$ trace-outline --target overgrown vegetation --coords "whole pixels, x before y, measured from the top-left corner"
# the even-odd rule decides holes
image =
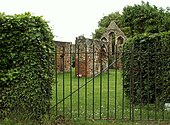
[[[47,112],[49,104],[48,100],[49,96],[49,83],[52,83],[53,75],[53,55],[48,53],[53,52],[53,36],[47,22],[42,17],[32,16],[30,13],[20,14],[12,16],[0,13],[0,78],[0,118],[7,116],[0,124],[40,124],[33,121],[21,121],[25,119],[33,118],[37,119],[41,118],[42,114]],[[169,43],[170,35],[170,26],[170,12],[168,8],[166,9],[158,8],[147,3],[142,2],[141,5],[125,6],[122,13],[116,12],[103,17],[99,22],[99,27],[92,36],[95,38],[100,38],[106,28],[113,19],[128,38],[131,37],[124,45],[124,54],[123,63],[125,72],[124,73],[124,85],[126,96],[130,97],[130,90],[131,72],[134,77],[134,100],[136,104],[134,113],[135,117],[135,120],[139,120],[141,115],[144,120],[163,120],[161,119],[170,120],[169,111],[165,110],[164,107],[159,107],[158,103],[170,102],[170,88],[169,84],[170,78],[170,41]],[[109,112],[109,118],[114,118],[115,114],[115,108],[117,111],[117,118],[122,118],[122,110],[124,110],[124,119],[130,119],[130,101],[128,98],[123,98],[122,81],[121,71],[116,72],[116,71],[110,68],[110,87],[108,87],[108,78],[106,73],[102,75],[103,84],[102,101],[102,117],[106,119]],[[77,124],[98,124],[97,122],[91,121],[84,121],[85,111],[85,90],[83,87],[80,91],[80,118],[77,117],[78,111],[78,96],[77,92],[72,95],[73,105],[71,113],[70,110],[70,98],[66,99],[65,102],[58,105],[59,115],[63,115],[63,105],[66,117],[72,113],[74,117],[73,121]],[[58,87],[57,93],[59,102],[63,99],[63,88],[65,89],[64,94],[66,96],[70,94],[70,74],[65,72],[65,87],[63,87],[63,74],[58,74],[58,79],[57,83]],[[94,118],[100,118],[100,77],[95,78],[94,91],[94,103],[95,101]],[[93,101],[92,83],[87,84],[87,118],[92,119],[92,99]],[[73,76],[72,81],[73,82],[72,91],[76,90],[78,86],[77,83],[78,79]],[[42,124],[49,124],[56,119],[54,114],[55,108],[52,112],[53,121],[48,121],[47,115]],[[53,89],[53,98],[50,104],[55,105],[56,97],[55,83]],[[148,103],[148,106],[143,105],[140,108],[140,97],[142,97],[142,102],[146,103],[148,102],[156,104],[154,105]],[[80,78],[80,85],[84,85],[84,78]],[[107,122],[99,121],[99,123],[104,124]],[[109,102],[107,101],[108,95],[110,95]],[[116,86],[116,80],[114,76],[118,77]],[[74,54],[72,65],[74,66]],[[131,53],[131,49],[134,54],[133,56]],[[142,86],[140,90],[140,82]],[[18,116],[18,120],[14,118]],[[117,100],[115,103],[115,96]],[[116,122],[114,120],[111,124]],[[124,99],[124,103],[121,102]],[[107,103],[109,105],[109,111]]]
[[[25,116],[27,118],[33,118],[38,119],[42,114],[46,113],[48,105],[49,105],[48,100],[48,91],[51,87],[48,84],[52,82],[53,76],[53,55],[47,54],[53,51],[53,36],[51,30],[48,25],[46,21],[41,17],[37,16],[33,16],[29,13],[20,14],[12,15],[5,15],[4,13],[0,13],[0,47],[0,108],[0,118],[7,116],[13,112],[16,112],[17,115]]]
[[[156,6],[152,5],[149,4],[149,2],[145,3],[146,2],[142,2],[139,6],[139,4],[136,4],[132,6],[128,6],[124,7],[122,13],[118,12],[114,12],[110,14],[105,16],[98,22],[98,26],[99,28],[94,31],[93,36],[95,38],[100,38],[112,20],[116,21],[115,22],[125,34],[128,37],[132,37],[138,34],[147,33],[156,33],[169,31],[170,29],[169,24],[170,26],[170,9],[168,8],[165,9],[161,8],[157,8]]]
[[[170,26],[169,28],[170,22],[170,10],[167,6],[167,9],[159,8],[153,5],[150,5],[149,2],[145,3],[146,2],[141,2],[141,4],[136,4],[132,6],[128,6],[124,7],[122,13],[115,12],[103,17],[98,23],[98,27],[93,34],[93,38],[100,38],[101,36],[112,20],[114,20],[120,28],[125,34],[128,38],[131,37],[127,42],[124,47],[125,47],[125,56],[123,60],[125,66],[126,74],[124,74],[126,77],[125,81],[126,83],[125,88],[126,86],[126,93],[129,98],[130,96],[130,73],[131,75],[130,68],[130,64],[131,59],[130,55],[130,49],[132,49],[130,46],[130,40],[134,49],[134,66],[141,70],[142,74],[136,69],[134,74],[135,76],[135,88],[134,92],[135,96],[135,101],[139,100],[140,89],[139,85],[140,75],[142,75],[142,83],[146,85],[142,90],[142,98],[145,103],[148,99],[151,103],[155,101],[156,96],[163,101],[169,101],[169,94],[170,96],[168,82],[169,78],[167,74],[168,74],[169,70],[169,65],[168,61],[170,55],[166,54],[169,50],[170,43],[169,42],[169,36]],[[156,57],[157,62],[158,68],[155,75],[154,72],[154,61]],[[154,95],[154,82],[158,83],[157,84],[155,91],[158,95]],[[142,68],[139,67],[140,59],[141,61]],[[146,68],[149,62],[149,69]],[[144,52],[140,55],[140,51]],[[112,45],[114,49],[114,44],[112,44]],[[148,51],[150,51],[148,55],[147,54]],[[154,80],[154,74],[156,78]],[[139,45],[141,47],[141,51],[140,49]],[[151,84],[147,86],[146,84]],[[142,42],[142,40],[146,40]],[[159,53],[163,53],[162,55]],[[146,70],[150,70],[149,72]],[[163,75],[162,77],[161,71]],[[151,89],[151,91],[147,91]],[[149,95],[149,99],[147,98]],[[149,78],[146,77],[149,76]]]
[[[160,102],[164,105],[165,102],[170,102],[170,70],[170,32],[165,32],[150,35],[152,34],[142,34],[134,37],[128,40],[124,45],[124,51],[122,59],[123,66],[124,72],[123,71],[124,81],[124,86],[126,94],[128,97],[132,97],[130,93],[134,93],[134,100],[137,104],[138,102],[147,103],[155,103],[159,101]],[[134,90],[132,90],[132,85],[134,86]],[[142,100],[140,102],[140,97]]]

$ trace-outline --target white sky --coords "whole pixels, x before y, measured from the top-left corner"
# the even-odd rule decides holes
[[[39,16],[43,16],[46,21],[50,21],[49,25],[52,27],[55,37],[56,35],[55,40],[74,42],[76,37],[83,34],[85,35],[85,37],[91,38],[91,35],[98,26],[98,22],[103,16],[112,13],[110,12],[122,11],[123,7],[127,5],[141,4],[141,0],[0,0],[0,12],[4,12],[7,14],[12,14],[28,12],[28,11],[35,15]],[[148,1],[152,5],[156,5],[157,7],[161,7],[165,8],[169,6],[170,6],[170,0],[142,0],[144,1]]]

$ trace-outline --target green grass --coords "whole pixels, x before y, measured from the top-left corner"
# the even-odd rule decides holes
[[[108,76],[107,72],[103,73],[102,76],[102,98],[100,92],[100,75],[95,78],[94,81],[95,82],[94,87],[94,119],[100,119],[100,96],[102,101],[102,110],[101,119],[113,119],[110,121],[113,121],[116,117],[116,119],[121,121],[122,119],[122,93],[123,95],[122,88],[122,80],[121,71],[117,71],[117,79],[115,79],[116,71],[112,69],[110,69],[109,78],[110,78],[109,83],[109,90],[108,87]],[[86,107],[87,111],[86,118],[93,121],[93,113],[92,109],[93,95],[93,85],[92,81],[86,85],[87,91],[87,100],[86,100],[85,95],[85,86],[79,90],[80,95],[79,97],[80,101],[79,104],[80,105],[79,116],[78,115],[78,91],[73,94],[72,96],[72,118],[74,122],[78,121],[80,122],[84,121],[85,117],[85,100],[87,103]],[[64,116],[68,118],[70,118],[71,117],[70,106],[70,98],[69,94],[70,94],[70,73],[64,73],[64,97],[63,96],[63,74],[59,73],[57,76],[58,82],[57,87],[58,85],[58,89],[57,91],[58,97],[57,102],[62,101],[65,96],[69,96],[65,101],[64,99],[64,111],[63,108],[63,102],[61,102],[58,106],[58,115]],[[149,115],[149,120],[158,120],[158,121],[163,119],[166,120],[170,120],[170,112],[161,110],[161,108],[157,106],[156,113],[156,119],[155,116],[155,105],[150,103],[149,108],[146,106],[142,106],[142,119],[144,120],[148,120],[148,113]],[[130,104],[129,99],[127,99],[124,95],[124,117],[125,121],[130,119]],[[136,121],[140,120],[140,106],[136,104],[135,106],[134,104],[134,120]],[[72,91],[74,91],[78,89],[78,78],[74,76],[74,71],[73,69],[72,76]],[[56,85],[53,85],[53,99],[51,102],[52,105],[55,105],[56,100],[56,88],[55,90]],[[84,85],[85,81],[85,78],[80,78],[80,86]],[[109,92],[109,109],[108,106],[108,90]],[[92,78],[88,78],[87,81],[91,79]],[[116,114],[115,111],[115,107],[116,109]]]
[[[118,125],[129,125],[134,124],[139,125],[143,124],[150,125],[170,125],[170,111],[162,111],[160,107],[159,108],[157,104],[156,115],[156,121],[155,118],[155,112],[154,104],[150,104],[148,109],[147,106],[142,106],[142,121],[140,121],[140,110],[139,105],[135,105],[134,110],[134,117],[135,122],[133,124],[130,120],[130,107],[129,100],[125,96],[124,103],[124,120],[122,120],[122,80],[121,71],[117,71],[117,85],[115,90],[115,71],[116,70],[110,69],[109,78],[110,78],[109,83],[109,111],[108,108],[108,76],[107,72],[103,73],[102,76],[102,120],[100,120],[100,75],[94,79],[94,120],[93,117],[92,107],[93,93],[93,83],[92,81],[87,84],[87,117],[86,115],[87,120],[85,120],[85,86],[80,89],[80,114],[78,118],[78,92],[76,91],[72,96],[72,117],[71,119],[70,105],[70,73],[64,73],[64,80],[65,84],[64,89],[64,93],[65,97],[69,96],[64,102],[65,103],[64,108],[64,115],[66,119],[62,119],[63,114],[63,101],[58,106],[58,118],[58,122],[64,125],[66,124],[81,125],[109,125],[113,124]],[[37,123],[28,119],[25,119],[20,116],[17,117],[17,119],[15,118],[17,114],[13,113],[10,118],[6,118],[2,121],[0,121],[0,125],[35,125],[33,124],[39,125],[39,122]],[[51,117],[52,118],[48,119],[48,115],[46,115],[41,122],[42,125],[54,125],[50,123],[56,122],[55,110],[56,98],[56,84],[52,84],[52,92],[51,107],[53,107],[51,110]],[[63,74],[59,72],[58,77],[58,87],[57,91],[58,97],[57,103],[58,102],[63,100]],[[74,74],[74,70],[73,68],[72,77],[72,91],[78,90],[78,78]],[[85,78],[80,78],[80,86],[84,85],[85,81]],[[115,118],[115,96],[116,98],[116,121]],[[148,112],[149,110],[149,121],[148,121]],[[87,81],[91,79],[92,78],[88,78]],[[115,95],[115,91],[116,89],[116,97]],[[164,122],[163,119],[163,114],[164,116]],[[109,117],[107,116],[109,112]],[[61,117],[62,120],[60,120],[60,116]],[[109,118],[109,120],[106,119]]]

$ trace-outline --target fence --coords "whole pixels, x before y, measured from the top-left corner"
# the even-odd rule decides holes
[[[169,106],[170,102],[163,101],[161,97],[159,97],[159,91],[164,91],[160,88],[157,88],[157,84],[159,86],[160,79],[164,79],[164,75],[158,77],[155,73],[159,72],[163,69],[159,69],[157,60],[159,60],[158,56],[159,57],[169,53],[167,53],[144,51],[135,52],[132,45],[131,49],[125,52],[123,48],[122,52],[118,46],[116,46],[111,54],[109,50],[109,46],[104,48],[96,48],[93,44],[90,51],[86,45],[82,47],[78,45],[74,47],[69,43],[70,47],[60,46],[61,47],[56,46],[55,64],[56,70],[55,81],[55,93],[54,97],[57,99],[55,100],[56,114],[58,116],[69,117],[74,119],[113,120],[121,120],[125,121],[128,120],[132,121],[159,120],[170,120],[170,108]],[[146,56],[146,58],[148,61],[146,67],[142,67],[142,62]],[[121,63],[121,59],[123,61],[127,59],[129,54],[129,62]],[[142,93],[144,88],[145,88],[147,94]],[[144,69],[148,72],[144,75]],[[153,86],[150,85],[151,81],[153,82]],[[150,94],[150,91],[155,92]],[[170,65],[169,64],[161,64],[164,65]],[[166,96],[163,97],[165,100]],[[163,80],[161,83],[165,82]],[[165,81],[168,83],[170,81]]]

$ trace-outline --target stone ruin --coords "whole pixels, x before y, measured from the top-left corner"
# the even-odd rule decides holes
[[[59,72],[64,72],[62,71],[66,72],[69,72],[70,70],[71,61],[70,60],[70,54],[71,56],[70,51],[72,43],[71,42],[67,42],[55,41],[56,55],[55,59],[56,63],[55,61],[56,65],[56,70],[59,74]]]
[[[113,20],[106,29],[106,31],[105,31],[100,39],[93,39],[85,38],[84,36],[80,36],[76,38],[75,45],[72,45],[72,47],[71,47],[71,43],[65,42],[56,41],[57,55],[56,59],[57,61],[57,70],[58,72],[62,72],[63,70],[63,64],[64,66],[64,70],[65,72],[69,72],[71,63],[70,60],[70,49],[72,53],[76,53],[75,56],[75,75],[81,77],[86,77],[84,76],[91,77],[93,76],[93,67],[94,69],[94,74],[96,74],[100,72],[100,71],[108,66],[108,54],[111,55],[113,55],[117,57],[117,67],[115,68],[121,68],[121,63],[120,59],[121,51],[121,45],[122,47],[124,41],[127,39],[123,32],[120,29]],[[113,35],[115,35],[114,51],[113,49],[112,51],[112,45]],[[94,52],[94,63],[93,60],[93,50]],[[86,51],[87,53],[87,60],[85,60],[86,58]],[[64,61],[63,63],[63,59],[64,57]]]
[[[117,66],[115,67],[115,64],[113,64],[114,69],[115,68],[120,69],[122,67],[121,64],[120,57],[121,59],[121,49],[124,42],[125,40],[126,42],[127,37],[125,35],[121,30],[116,24],[113,20],[106,29],[106,31],[105,31],[100,39],[101,40],[109,43],[109,51],[110,51],[109,53],[113,55],[115,55],[115,59],[117,56]],[[113,35],[115,35],[114,50],[112,50],[112,45]]]
[[[75,59],[75,75],[81,77],[92,77],[93,75],[93,73],[96,74],[100,72],[103,68],[107,67],[108,63],[108,46],[107,42],[103,42],[100,40],[89,39],[84,37],[85,36],[80,36],[76,38],[75,49],[76,54]],[[94,69],[94,72],[93,71]]]
[[[106,30],[101,37],[100,40],[107,42],[109,42],[110,48],[110,53],[112,53],[112,43],[113,35],[115,35],[115,46],[116,46],[120,47],[127,38],[121,30],[116,24],[113,20],[106,29]]]

